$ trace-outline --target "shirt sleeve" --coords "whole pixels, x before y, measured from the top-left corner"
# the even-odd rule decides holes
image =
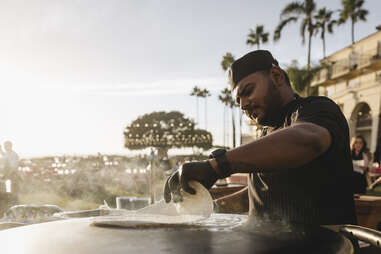
[[[346,142],[345,136],[348,135],[348,129],[347,122],[338,105],[329,99],[324,97],[316,97],[315,99],[307,101],[300,106],[298,113],[297,122],[307,122],[315,124],[320,126],[328,130],[331,135],[332,140],[331,147],[335,144],[342,144]]]

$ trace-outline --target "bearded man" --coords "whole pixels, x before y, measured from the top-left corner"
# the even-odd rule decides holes
[[[262,137],[256,140],[228,151],[221,149],[212,152],[211,159],[204,161],[185,163],[180,170],[168,178],[165,187],[165,201],[181,201],[180,189],[192,194],[196,193],[187,183],[192,180],[197,181],[210,189],[217,180],[227,177],[235,173],[249,173],[248,185],[249,207],[249,215],[260,218],[306,225],[321,225],[352,224],[356,223],[353,195],[350,185],[353,171],[349,145],[349,131],[347,122],[338,105],[326,97],[312,96],[305,98],[298,96],[293,90],[286,72],[280,68],[278,63],[268,50],[256,50],[245,55],[233,63],[230,70],[230,76],[232,89],[241,108],[249,117],[264,127]]]

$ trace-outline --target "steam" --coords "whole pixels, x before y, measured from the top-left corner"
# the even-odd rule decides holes
[[[150,191],[149,181],[150,177],[150,173],[147,167],[148,163],[147,159],[141,156],[132,157],[99,155],[97,156],[88,156],[84,157],[72,156],[34,158],[21,160],[18,174],[20,178],[18,182],[21,191],[18,194],[19,204],[33,204],[37,205],[48,204],[57,205],[67,210],[96,209],[105,200],[114,208],[116,196],[126,196],[149,197]],[[157,198],[162,197],[162,188],[165,177],[163,172],[160,168],[156,167],[156,172],[154,180],[154,188]]]

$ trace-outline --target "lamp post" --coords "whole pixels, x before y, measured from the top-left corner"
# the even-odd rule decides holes
[[[154,151],[155,150],[151,149],[150,167],[150,185],[149,183],[150,188],[151,204],[154,204],[155,199],[154,190]]]

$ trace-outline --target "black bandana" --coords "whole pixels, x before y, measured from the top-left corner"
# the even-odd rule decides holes
[[[278,61],[274,59],[272,55],[269,51],[265,50],[257,50],[248,53],[242,57],[233,62],[230,69],[230,81],[233,89],[236,87],[240,80],[253,73],[259,71],[269,70],[273,66],[279,66]]]

